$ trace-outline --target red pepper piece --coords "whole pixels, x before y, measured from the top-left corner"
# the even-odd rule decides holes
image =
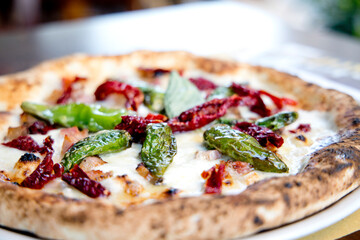
[[[36,121],[28,127],[28,130],[29,134],[40,134],[44,135],[45,134],[49,131],[54,129],[56,128],[52,125],[48,125],[46,122],[40,121]]]
[[[42,154],[44,154],[49,153],[54,151],[52,145],[54,142],[54,140],[49,136],[45,138],[43,142],[43,147],[38,151]]]
[[[96,198],[102,196],[106,196],[110,195],[110,192],[103,187],[100,183],[89,178],[87,174],[76,164],[75,164],[73,168],[71,169],[69,173],[64,173],[62,176],[62,180],[66,182],[88,196],[92,198]]]
[[[297,128],[293,130],[289,130],[289,132],[294,133],[301,132],[305,132],[303,133],[311,131],[311,127],[310,124],[300,124]]]
[[[40,147],[36,141],[32,138],[29,136],[21,136],[11,141],[6,143],[2,143],[3,145],[25,151],[32,152],[40,152],[41,154],[45,154],[49,152],[53,151],[52,146],[53,142],[54,142],[52,138],[49,136],[43,140],[43,147]]]
[[[214,83],[213,82],[201,77],[197,77],[199,78],[190,78],[189,80],[200,90],[213,90],[217,88],[218,86]]]
[[[96,100],[103,100],[110,94],[115,93],[119,94],[123,94],[127,100],[126,105],[127,108],[130,108],[136,111],[139,105],[143,102],[144,98],[144,94],[139,89],[128,84],[117,81],[107,81],[99,86],[96,90],[95,93]]]
[[[41,148],[34,139],[29,136],[21,136],[11,141],[6,143],[2,143],[3,145],[25,151],[32,152],[39,152]]]
[[[202,178],[207,178],[205,184],[205,194],[221,194],[222,187],[222,183],[225,177],[226,172],[225,169],[225,162],[221,160],[220,164],[218,164],[213,167],[209,170],[202,173]]]
[[[116,126],[115,129],[124,130],[128,131],[129,133],[132,137],[134,142],[142,142],[142,141],[145,137],[145,133],[147,125],[151,123],[158,123],[163,122],[164,117],[162,117],[163,115],[157,115],[151,114],[144,118],[145,117],[135,116],[122,116],[122,119],[121,123]],[[159,116],[163,119],[158,119],[156,118],[161,118]]]
[[[297,105],[297,102],[294,100],[287,98],[280,98],[273,95],[265,91],[261,90],[258,92],[262,95],[265,95],[269,97],[274,103],[277,107],[278,109],[282,109],[284,105]]]
[[[78,77],[77,75],[74,79],[64,78],[62,79],[63,83],[63,90],[64,88],[62,95],[57,99],[56,103],[59,104],[64,104],[68,102],[71,97],[72,92],[73,90],[73,86],[75,82],[86,80],[86,78],[82,77]]]
[[[266,147],[268,143],[270,143],[278,148],[281,147],[284,142],[283,138],[275,133],[271,130],[265,127],[259,126],[253,123],[245,122],[238,122],[233,128],[235,129],[245,133],[253,137],[259,142],[261,146]]]
[[[53,152],[48,152],[43,160],[31,175],[24,179],[24,180],[20,185],[24,187],[35,189],[42,189],[46,183],[47,183],[56,178],[61,176],[63,171],[63,167],[59,164],[58,163],[54,165],[52,158]]]
[[[197,129],[204,126],[217,119],[225,115],[228,108],[236,106],[243,104],[247,105],[247,99],[235,95],[227,98],[219,99],[214,99],[207,102],[203,104],[197,106],[180,114],[179,116],[172,119],[167,123],[172,129],[173,132],[186,131]]]
[[[254,100],[253,104],[249,106],[251,111],[252,111],[258,114],[263,117],[271,115],[271,113],[270,109],[268,109],[261,98],[259,91],[257,91],[241,85],[240,84],[232,83],[231,87],[232,89],[237,95],[245,97],[250,97]]]
[[[278,110],[282,109],[284,105],[295,105],[298,103],[297,102],[291,99],[287,98],[280,98],[273,95],[265,91],[261,90],[256,90],[240,85],[241,84],[232,83],[231,87],[232,89],[237,95],[242,96],[246,96],[250,97],[254,99],[254,101],[253,105],[250,105],[250,110],[258,114],[263,117],[270,116],[271,114],[271,110],[267,108],[262,99],[261,100],[261,95],[265,95],[269,97],[274,103]]]
[[[159,120],[163,122],[167,120],[168,119],[165,115],[159,114],[155,114],[149,113],[145,118],[145,119],[150,120]]]

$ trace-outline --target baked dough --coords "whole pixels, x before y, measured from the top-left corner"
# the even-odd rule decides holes
[[[339,130],[339,137],[337,141],[313,153],[308,164],[303,171],[295,175],[265,179],[250,186],[238,195],[211,195],[161,200],[150,203],[131,206],[124,209],[115,206],[101,199],[74,199],[25,188],[6,182],[0,181],[0,224],[9,227],[32,232],[42,237],[60,239],[229,239],[249,235],[262,230],[277,227],[294,221],[322,210],[359,186],[360,152],[360,108],[354,99],[347,95],[334,90],[328,90],[302,80],[294,76],[267,68],[194,56],[184,52],[159,52],[139,51],[127,55],[115,56],[95,56],[75,55],[47,62],[25,72],[0,77],[0,102],[5,102],[0,117],[0,133],[5,133],[14,115],[21,112],[19,106],[25,100],[37,101],[45,99],[52,91],[48,88],[61,86],[43,81],[43,75],[53,71],[65,76],[72,76],[71,65],[82,65],[94,79],[90,84],[99,85],[105,79],[97,78],[99,69],[109,66],[133,69],[139,67],[196,70],[220,76],[234,76],[242,74],[261,79],[270,86],[297,98],[300,108],[307,110],[318,110],[330,112]]]

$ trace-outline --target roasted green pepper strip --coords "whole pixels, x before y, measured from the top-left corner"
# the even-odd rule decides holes
[[[88,105],[81,103],[74,103],[62,105],[58,105],[52,106],[37,104],[28,102],[23,102],[21,106],[24,112],[31,114],[39,118],[46,120],[52,124],[58,124],[65,127],[71,127],[76,126],[82,129],[89,129],[89,131],[94,132],[106,129],[112,129],[121,122],[121,116],[133,114],[132,112],[124,109],[111,109],[99,106],[100,105]]]
[[[284,112],[278,113],[274,115],[256,120],[255,123],[256,125],[266,127],[272,130],[277,130],[290,124],[296,121],[298,117],[298,114],[299,113],[291,111],[293,112]]]
[[[288,168],[285,163],[281,161],[279,157],[271,151],[264,148],[258,143],[256,139],[242,132],[235,130],[230,127],[226,125],[216,125],[204,132],[204,138],[205,142],[210,148],[214,148],[223,154],[228,156],[232,158],[237,161],[241,161],[250,163],[257,170],[268,172],[278,172],[276,173],[288,172]]]
[[[217,98],[219,99],[229,97],[235,94],[233,90],[229,87],[219,86],[221,87],[218,87],[208,96],[207,101]]]
[[[154,87],[146,86],[140,86],[142,87],[138,87],[144,94],[145,98],[144,99],[144,104],[151,110],[157,112],[162,112],[160,111],[164,110],[164,101],[165,93],[158,89]]]
[[[271,116],[259,119],[254,122],[256,125],[268,128],[272,130],[277,130],[286,126],[296,121],[298,117],[298,113],[296,112],[290,111],[288,112],[283,112],[275,114]],[[233,126],[240,122],[241,122],[245,121],[241,119],[233,119],[221,118],[217,120],[217,123],[224,124],[231,126]]]
[[[86,138],[74,144],[65,154],[61,162],[64,167],[65,172],[69,171],[75,164],[80,164],[83,159],[87,157],[107,153],[114,152],[118,152],[123,150],[131,146],[131,135],[124,130],[104,130]]]
[[[218,122],[216,123],[223,124],[227,125],[232,126],[236,125],[236,123],[245,121],[240,119],[239,120],[237,119],[230,119],[224,118],[220,118],[216,121]]]
[[[152,174],[156,181],[162,178],[165,171],[172,161],[177,151],[176,139],[175,138],[170,127],[164,123],[159,123],[155,124],[149,124],[146,129],[146,138],[143,144],[141,151],[141,158],[144,164]]]

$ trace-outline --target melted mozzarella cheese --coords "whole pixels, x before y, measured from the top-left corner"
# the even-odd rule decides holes
[[[184,197],[189,196],[197,196],[203,194],[205,180],[201,177],[201,173],[209,169],[222,160],[228,160],[225,156],[215,159],[200,158],[196,156],[197,152],[207,150],[203,143],[203,132],[205,128],[185,133],[175,133],[178,151],[164,175],[164,180],[163,185],[154,186],[137,173],[136,168],[141,161],[140,155],[141,149],[141,144],[133,144],[132,147],[117,153],[103,154],[99,156],[107,163],[96,168],[104,172],[108,172],[112,171],[114,177],[119,176],[126,175],[132,180],[137,182],[143,186],[145,190],[137,197],[143,200],[157,196],[153,192],[161,192],[168,188],[175,188],[181,191],[179,195]],[[332,120],[331,115],[327,113],[315,111],[305,111],[299,110],[299,119],[294,123],[284,128],[283,132],[284,144],[277,152],[282,158],[289,168],[289,173],[282,174],[257,171],[253,171],[244,175],[232,175],[233,183],[229,186],[223,185],[223,194],[237,194],[246,189],[248,185],[263,179],[276,176],[284,176],[298,173],[306,165],[310,155],[318,147],[327,145],[336,140],[334,137],[336,133],[336,127]],[[110,201],[121,206],[135,199],[125,194],[123,186],[114,178],[106,179],[101,182],[112,194],[109,198]],[[311,131],[307,133],[301,133],[307,140],[307,144],[296,138],[297,134],[290,133],[289,130],[294,129],[300,124],[305,124],[311,122]],[[82,194],[74,188],[62,183],[63,193],[65,196],[78,198]],[[62,139],[57,130],[53,130],[50,135],[55,139],[55,148],[62,148],[60,143]],[[37,135],[35,137],[40,143],[43,138]],[[13,152],[23,152],[13,148]],[[19,158],[22,154],[18,153]]]
[[[184,133],[176,133],[177,153],[164,175],[164,183],[158,187],[153,185],[137,173],[136,168],[141,161],[140,154],[141,144],[134,144],[129,148],[121,152],[99,155],[107,163],[96,167],[96,170],[113,173],[113,177],[102,180],[101,184],[111,192],[108,200],[120,206],[124,206],[141,198],[140,202],[147,203],[157,198],[158,194],[169,188],[175,188],[180,190],[180,196],[197,196],[203,194],[205,180],[201,177],[201,173],[208,170],[223,160],[229,160],[224,156],[215,159],[197,156],[197,153],[208,151],[203,144],[203,132],[207,127],[198,130]],[[327,113],[315,111],[305,111],[299,110],[299,120],[283,129],[284,145],[277,151],[289,168],[289,174],[280,174],[255,171],[242,175],[233,174],[232,185],[223,185],[222,194],[237,194],[246,189],[247,186],[262,179],[277,176],[284,176],[299,173],[307,163],[310,154],[320,147],[325,146],[335,141],[337,129],[332,116]],[[80,64],[75,63],[69,64],[66,68],[69,74],[94,78],[85,88],[86,94],[92,94],[98,85],[108,78],[123,79],[130,81],[138,78],[133,71],[126,72],[111,61],[102,61],[101,71],[94,74]],[[263,89],[280,96],[275,88],[269,88],[264,82],[265,77],[244,70],[236,77],[229,75],[218,77],[197,71],[185,72],[185,76],[201,76],[209,79],[220,85],[229,85],[233,82],[242,83],[250,83],[250,86],[256,89]],[[63,195],[72,198],[87,198],[84,194],[57,178],[45,186],[44,191]],[[0,170],[11,171],[18,159],[26,152],[0,145]],[[144,191],[134,198],[124,194],[124,187],[116,177],[126,175],[132,180],[144,186]],[[61,158],[60,154],[63,140],[60,130],[53,130],[48,133],[54,140],[53,147],[55,151],[53,158],[54,162],[60,162]],[[61,89],[61,79],[56,73],[47,72],[43,74],[44,82],[52,85],[50,89]],[[306,139],[305,143],[295,137],[299,134],[288,133],[290,129],[294,129],[300,124],[311,123],[311,131],[307,133],[301,133]],[[239,107],[238,111],[242,118],[253,118],[258,116],[244,107]],[[45,135],[30,135],[41,145]],[[150,111],[142,105],[139,108],[139,114],[144,116]],[[39,102],[43,102],[46,96],[38,95]],[[12,126],[18,126],[19,120],[12,120]],[[94,62],[94,69],[97,69],[98,62]],[[161,88],[166,89],[166,81]],[[42,91],[47,94],[52,91]],[[263,101],[269,101],[265,97]]]

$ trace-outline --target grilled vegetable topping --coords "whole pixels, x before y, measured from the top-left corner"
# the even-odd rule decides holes
[[[216,98],[220,98],[218,99],[229,97],[235,94],[233,90],[232,89],[228,87],[220,86],[221,87],[217,87],[208,97],[207,100],[211,100]]]
[[[157,112],[161,112],[163,109],[164,111],[164,103],[165,93],[159,90],[154,87],[146,86],[142,86],[144,87],[138,87],[144,94],[144,104],[151,110]]]
[[[105,153],[118,152],[123,150],[131,146],[131,142],[130,141],[131,137],[129,133],[123,130],[106,130],[93,135],[88,137],[74,144],[65,154],[61,162],[64,167],[65,172],[69,171],[75,164],[80,164],[83,159],[87,157]]]
[[[271,151],[264,148],[258,143],[256,139],[244,133],[237,130],[232,129],[228,126],[224,125],[216,125],[204,132],[204,138],[205,142],[210,148],[214,148],[222,153],[236,160],[251,163],[256,170],[271,172],[288,172],[288,168],[285,163],[281,161],[279,157]]]
[[[293,111],[288,111],[290,112],[284,112],[278,113],[268,117],[261,118],[259,119],[254,122],[256,125],[268,128],[274,131],[284,127],[296,121],[298,117],[298,113]],[[218,123],[227,125],[232,126],[236,125],[236,124],[245,121],[242,119],[233,119],[221,118],[217,120]]]
[[[177,151],[176,140],[172,132],[170,127],[164,123],[157,123],[155,124],[148,124],[146,131],[146,138],[143,144],[141,152],[141,158],[146,167],[151,173],[154,177],[157,182],[160,182],[160,180],[164,174],[165,171],[172,161]]]
[[[256,125],[266,127],[272,130],[277,130],[290,124],[296,121],[298,117],[298,114],[299,113],[291,111],[293,112],[283,112],[275,114],[271,116],[259,119],[255,121],[255,123]]]
[[[28,102],[23,102],[21,106],[24,112],[31,114],[39,118],[46,120],[52,124],[55,123],[65,127],[71,127],[76,126],[82,129],[88,128],[90,132],[94,132],[106,129],[112,129],[121,122],[121,116],[132,114],[128,111],[123,109],[111,109],[99,106],[100,105],[88,105],[81,103],[74,103],[62,105],[58,105],[52,106],[37,104]]]
[[[233,119],[223,118],[219,118],[216,122],[220,124],[224,124],[226,125],[233,126],[240,122],[241,122],[245,121],[241,119]]]

